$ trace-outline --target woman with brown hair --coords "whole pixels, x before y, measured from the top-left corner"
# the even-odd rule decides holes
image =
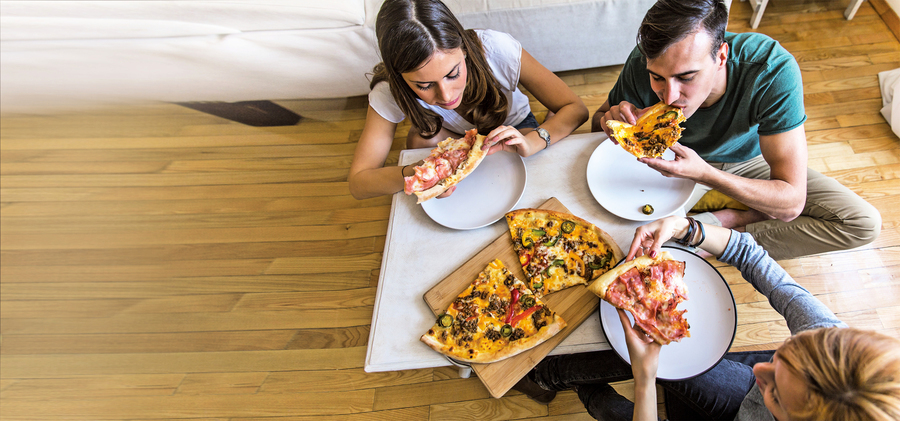
[[[587,108],[563,81],[539,63],[509,34],[488,30],[465,30],[444,4],[437,0],[386,0],[377,15],[376,31],[382,62],[375,67],[366,120],[350,169],[349,181],[351,194],[359,199],[394,193],[404,188],[403,176],[413,175],[413,168],[383,167],[392,145],[397,124],[409,117],[411,125],[406,144],[407,148],[433,147],[447,137],[461,137],[465,131],[476,128],[485,136],[488,154],[505,149],[527,157],[568,135],[588,119]],[[539,125],[531,112],[528,97],[517,88],[519,83],[553,114]]]
[[[642,254],[657,255],[662,244],[672,238],[685,239],[688,244],[701,247],[719,259],[738,268],[743,276],[784,318],[793,335],[776,350],[728,353],[715,367],[697,377],[676,381],[656,380],[660,346],[632,325],[620,309],[619,316],[623,326],[631,364],[622,361],[611,351],[606,351],[550,357],[541,362],[528,378],[545,390],[575,389],[591,415],[599,419],[656,420],[657,416],[656,383],[664,389],[667,416],[672,420],[860,420],[900,420],[900,340],[877,332],[849,328],[826,306],[796,282],[756,243],[751,235],[715,226],[706,226],[682,217],[672,216],[638,228],[626,260]],[[608,383],[634,378],[635,394],[634,404],[618,394]]]

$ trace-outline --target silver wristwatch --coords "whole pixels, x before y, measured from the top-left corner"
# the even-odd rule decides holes
[[[551,140],[549,132],[545,129],[538,126],[535,130],[540,138],[544,140],[546,142],[546,146],[545,149],[550,147],[551,141]]]

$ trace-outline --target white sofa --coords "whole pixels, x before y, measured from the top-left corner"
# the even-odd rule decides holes
[[[375,18],[382,0],[262,0],[256,1],[0,1],[0,113],[30,112],[141,101],[189,102],[335,98],[367,94],[367,74],[379,60],[374,31]],[[513,34],[531,54],[554,72],[622,63],[634,45],[635,33],[644,13],[656,0],[446,0],[465,27],[495,29]]]

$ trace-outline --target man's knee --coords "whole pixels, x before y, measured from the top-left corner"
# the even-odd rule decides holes
[[[879,211],[873,206],[866,202],[865,206],[861,206],[849,217],[844,219],[842,226],[847,239],[849,248],[862,246],[873,242],[880,235],[882,224],[882,219]]]

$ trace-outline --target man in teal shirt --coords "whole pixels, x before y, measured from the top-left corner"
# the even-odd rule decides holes
[[[634,123],[645,109],[661,101],[683,109],[686,118],[682,140],[671,148],[677,157],[673,161],[645,158],[639,160],[667,176],[691,179],[700,187],[686,208],[690,210],[704,192],[713,188],[750,207],[747,211],[725,209],[695,216],[701,222],[748,231],[776,260],[860,246],[875,240],[881,230],[881,216],[875,208],[837,181],[808,168],[801,73],[793,56],[771,38],[758,33],[726,34],[727,7],[719,0],[691,0],[687,1],[659,1],[646,15],[638,35],[638,45],[627,60],[617,82],[606,101],[592,117],[592,130],[612,133],[605,123],[610,119]]]

